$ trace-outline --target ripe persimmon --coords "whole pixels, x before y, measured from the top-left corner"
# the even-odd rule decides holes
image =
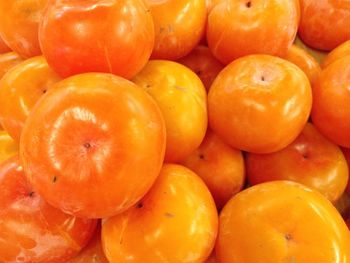
[[[7,52],[9,53],[0,54],[0,81],[7,71],[8,71],[14,66],[22,62],[23,60],[17,53],[13,52]]]
[[[336,60],[344,58],[346,56],[350,56],[350,40],[347,41],[338,46],[329,53],[326,57],[322,65],[323,68],[325,68]]]

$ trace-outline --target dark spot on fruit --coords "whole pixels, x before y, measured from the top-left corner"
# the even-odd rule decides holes
[[[202,73],[202,72],[203,71],[199,70],[195,73],[200,76]]]
[[[265,77],[263,76],[261,76],[261,81],[265,81]]]
[[[307,153],[303,153],[302,155],[304,159],[308,159],[309,157]]]
[[[252,4],[250,0],[249,2],[246,3],[246,7],[249,8],[250,8]]]
[[[143,209],[143,204],[144,203],[140,202],[137,204],[137,208],[141,209],[142,207]]]
[[[292,240],[292,235],[290,234],[285,234],[285,239],[288,241]]]
[[[91,144],[89,142],[85,142],[87,143],[84,143],[84,147],[87,149],[90,149],[91,148]]]
[[[205,155],[201,154],[199,156],[200,159],[204,160],[204,156]]]
[[[151,86],[152,85],[148,84],[147,83],[146,88],[150,88]]]
[[[36,192],[32,191],[28,194],[29,197],[33,197],[35,193]]]
[[[164,215],[169,218],[173,218],[174,216],[174,214],[168,212],[167,211]]]
[[[57,177],[55,175],[52,180],[53,183],[56,183],[57,181]]]
[[[48,91],[45,89],[41,92],[44,94]]]

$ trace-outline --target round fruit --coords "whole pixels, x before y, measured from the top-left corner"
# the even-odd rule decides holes
[[[322,65],[323,68],[325,68],[336,60],[341,59],[347,56],[350,56],[350,40],[348,40],[337,47],[330,52],[325,59]]]
[[[19,55],[14,52],[7,52],[9,53],[0,54],[0,81],[2,78],[6,73],[8,71],[14,66],[22,62],[23,60]]]
[[[312,121],[319,131],[329,139],[335,143],[343,147],[350,148],[350,91],[349,87],[350,79],[350,55],[331,64],[328,67],[324,69],[319,79],[313,87],[313,96]]]
[[[207,91],[209,91],[210,87],[215,79],[219,73],[224,67],[217,59],[213,56],[208,47],[204,46],[197,46],[190,54],[183,58],[178,61],[180,63],[186,66],[192,70],[196,73],[203,83]]]
[[[317,80],[321,73],[321,68],[319,64],[316,59],[305,50],[295,45],[292,45],[288,51],[287,55],[285,59],[293,63],[303,70],[303,71],[307,76],[311,84],[315,83],[316,79]]]
[[[300,0],[301,10],[301,19],[299,29],[299,36],[306,44],[316,49],[329,51],[337,47],[337,46],[350,39],[350,2],[346,0]]]
[[[280,151],[269,154],[248,154],[246,161],[247,173],[249,181],[252,185],[275,180],[286,180],[298,182],[317,190],[333,203],[339,199],[344,192],[347,184],[349,175],[346,161],[342,152],[339,147],[328,140],[317,131],[312,124],[307,124],[304,129],[295,141]]]
[[[136,263],[150,262],[155,263],[173,262],[190,263],[201,263],[205,261],[213,249],[217,233],[218,219],[216,207],[208,189],[198,176],[188,169],[178,165],[165,165],[158,179],[148,194],[134,207],[122,214],[110,218],[103,222],[102,229],[102,242],[105,254],[110,262],[116,262],[120,263],[129,262],[130,258]]]
[[[299,184],[287,181],[276,181],[262,184],[249,188],[232,198],[224,208],[220,216],[219,234],[216,246],[216,255],[220,263],[234,263],[297,262],[347,263],[350,259],[350,234],[345,222],[332,204],[320,194]]]
[[[207,127],[207,96],[204,86],[194,72],[182,65],[175,62],[159,60],[149,61],[146,67],[132,80],[137,84],[145,89],[157,102],[165,118],[167,135],[167,145],[165,158],[166,162],[176,162],[180,161],[194,151],[201,143],[205,135]]]
[[[51,263],[64,262],[75,255],[86,245],[93,233],[96,226],[96,221],[88,219],[81,219],[65,214],[59,210],[52,207],[33,189],[27,180],[22,168],[19,163],[19,158],[16,156],[0,165],[0,199],[0,262],[21,262],[44,263]]]
[[[347,162],[349,174],[350,174],[350,149],[347,149],[343,148],[342,150],[344,155]],[[349,179],[346,191],[349,195],[350,193],[350,181]]]
[[[163,59],[176,60],[188,54],[200,41],[204,33],[207,13],[205,0],[146,0],[146,3],[149,5],[150,11],[153,17],[155,26],[155,44],[152,55],[152,58],[157,59]]]
[[[103,252],[101,241],[101,228],[102,227],[98,226],[97,230],[87,246],[83,249],[80,252],[77,256],[67,262],[68,263],[109,263]]]
[[[308,46],[297,36],[294,43],[297,46],[301,48],[310,54],[317,60],[319,64],[322,64],[324,60],[328,53],[326,52],[315,49],[312,48]]]
[[[0,121],[3,127],[15,141],[19,142],[21,133],[25,122],[30,112],[42,95],[55,83],[60,80],[59,76],[49,67],[46,61],[41,55],[24,61],[10,69],[3,77],[0,83]]]
[[[308,119],[312,102],[311,87],[306,75],[297,66],[285,60],[267,55],[251,55],[234,61],[223,70],[215,80],[209,92],[208,102],[209,112],[209,122],[212,129],[227,143],[234,148],[255,153],[268,153],[280,150],[292,142],[302,130]]]
[[[151,54],[154,44],[154,27],[152,18],[143,0],[116,0],[100,1],[92,0],[84,1],[56,0],[50,2],[46,10],[43,20],[40,25],[40,32],[39,37],[42,50],[50,66],[63,77],[88,72],[103,72],[112,73],[127,78],[131,78],[145,66]]]
[[[97,73],[80,74],[59,82],[40,99],[28,118],[22,133],[20,145],[20,153],[24,168],[33,187],[52,205],[68,213],[83,217],[94,218],[107,217],[121,212],[132,206],[142,198],[150,188],[159,174],[164,159],[165,143],[165,125],[160,111],[153,99],[139,87],[124,79],[111,74]]]
[[[18,144],[9,136],[7,132],[3,131],[0,131],[0,164],[4,161],[17,154],[18,154]]]
[[[226,144],[215,134],[209,130],[205,138],[200,147],[187,157],[182,163],[184,165],[189,168],[201,177],[206,184],[213,196],[217,207],[220,210],[232,196],[236,194],[243,188],[245,180],[245,173],[243,156],[241,151],[232,148]]]
[[[207,38],[208,44],[215,57],[219,59],[222,63],[227,64],[240,57],[247,55],[260,53],[273,55],[284,56],[293,42],[297,32],[299,16],[298,11],[298,7],[295,0],[246,0],[244,1],[230,0],[218,1],[212,8],[209,14],[207,29]]]
[[[48,1],[49,0],[10,0],[12,1],[4,0],[0,0],[0,34],[10,48],[21,56],[25,58],[36,56],[41,54],[38,38],[38,31],[39,23],[42,19],[45,7]]]

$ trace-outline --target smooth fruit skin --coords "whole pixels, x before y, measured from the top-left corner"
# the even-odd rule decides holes
[[[61,263],[76,255],[88,242],[94,231],[96,226],[96,221],[89,219],[81,219],[65,214],[59,210],[49,205],[32,187],[27,180],[22,168],[19,163],[19,158],[16,156],[0,165],[0,187],[2,190],[0,193],[0,262],[13,263],[17,262],[44,263]]]
[[[314,189],[317,190],[333,203],[337,201],[344,192],[348,181],[349,175],[347,164],[343,154],[339,147],[331,142],[318,132],[313,125],[308,123],[295,141],[280,151],[269,154],[248,154],[246,160],[247,175],[250,183],[253,185],[265,182],[277,180],[288,180],[297,182]]]
[[[345,222],[332,204],[319,193],[294,182],[284,181],[275,181],[254,186],[245,190],[232,198],[224,208],[220,215],[219,233],[216,248],[217,262],[222,263],[287,263],[291,262],[326,263],[347,263],[350,259],[350,234]]]
[[[26,120],[32,109],[43,94],[55,83],[62,79],[48,66],[48,65],[43,56],[39,56],[28,59],[13,67],[4,75],[0,82],[0,122],[4,128],[16,142],[19,142],[22,129]]]
[[[122,263],[126,262],[143,263],[147,262],[158,263],[202,263],[208,258],[214,246],[217,233],[218,217],[215,205],[208,189],[199,177],[187,168],[179,165],[165,164],[159,177],[150,191],[138,204],[124,213],[105,220],[102,226],[102,242],[105,254],[110,262]]]
[[[347,162],[349,174],[350,174],[350,149],[342,148],[343,153]],[[350,180],[349,180],[346,190],[347,193],[350,194]]]
[[[42,50],[50,66],[63,77],[88,72],[101,72],[112,73],[129,79],[142,69],[150,57],[154,44],[154,27],[152,17],[143,0],[89,0],[83,1],[55,0],[49,2],[39,29],[39,37]]]
[[[109,263],[103,252],[101,241],[101,226],[99,225],[92,239],[90,240],[88,245],[82,249],[78,255],[67,262],[65,263]]]
[[[325,68],[336,60],[341,59],[347,56],[350,56],[350,40],[348,40],[337,47],[330,52],[326,57],[322,65],[323,68]]]
[[[190,53],[192,49],[194,49],[201,39],[204,33],[207,13],[205,0],[146,0],[154,21],[155,35],[155,43],[152,55],[152,59],[159,59],[176,60]]]
[[[236,60],[227,66],[218,76],[210,89],[208,99],[209,120],[210,126],[226,143],[237,149],[255,153],[271,153],[282,149],[292,142],[302,130],[308,119],[312,102],[311,87],[306,75],[297,66],[285,60],[267,55],[251,55]]]
[[[324,69],[315,85],[313,87],[313,104],[311,116],[312,117],[312,121],[319,131],[334,143],[346,148],[350,148],[350,91],[349,87],[350,77],[350,56],[340,59],[336,61]]]
[[[11,52],[11,50],[5,43],[1,37],[0,38],[0,54],[7,53],[7,52]]]
[[[312,48],[308,46],[297,36],[294,42],[295,45],[301,48],[310,54],[317,60],[320,65],[322,65],[323,62],[328,53],[326,52],[315,49]]]
[[[317,80],[321,73],[321,68],[319,64],[316,59],[305,50],[293,44],[288,51],[287,55],[286,55],[285,59],[293,63],[303,70],[303,71],[307,76],[311,84],[315,83],[316,79]]]
[[[198,149],[197,149],[182,162],[183,165],[189,168],[202,178],[212,194],[219,211],[224,206],[231,197],[238,193],[243,188],[245,181],[245,170],[242,152],[231,147],[226,144],[215,134],[209,130],[204,140]]]
[[[224,67],[212,54],[208,47],[199,45],[195,48],[190,54],[183,58],[177,61],[186,66],[192,70],[196,73],[203,83],[207,91],[208,91],[213,82],[219,73]]]
[[[207,39],[209,47],[215,57],[225,64],[227,64],[240,57],[252,54],[264,54],[284,56],[293,42],[297,32],[299,16],[298,11],[298,7],[295,0],[225,0],[227,1],[220,0],[212,8],[208,16],[207,33]]]
[[[349,1],[339,0],[300,0],[301,10],[301,19],[299,29],[299,36],[306,44],[316,49],[329,51],[335,48],[344,42],[350,39],[350,5]]]
[[[207,95],[204,86],[196,74],[181,64],[174,62],[162,60],[154,60],[149,62],[146,66],[133,80],[135,83],[143,88],[155,99],[163,114],[166,123],[167,137],[167,142],[165,160],[167,162],[179,162],[195,150],[201,143],[205,135],[207,128]]]
[[[10,0],[12,1],[5,0],[0,0],[0,33],[1,37],[10,48],[21,56],[25,58],[36,56],[41,54],[38,37],[39,22],[42,20],[44,9],[48,1],[49,0]]]
[[[17,53],[13,52],[7,52],[9,53],[0,54],[0,81],[5,74],[8,71],[14,66],[22,62],[23,60]]]
[[[11,138],[7,132],[0,130],[0,164],[4,161],[17,154],[18,154],[18,147],[19,149],[18,143],[17,143]]]
[[[159,174],[163,162],[165,149],[165,126],[163,118],[159,109],[151,97],[138,86],[122,78],[111,74],[97,73],[87,73],[68,78],[58,83],[41,98],[29,116],[23,129],[20,145],[20,151],[21,159],[29,180],[37,191],[52,205],[61,209],[67,213],[89,218],[103,218],[122,212],[140,200],[150,188]]]

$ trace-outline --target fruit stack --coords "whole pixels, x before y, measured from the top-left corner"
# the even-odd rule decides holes
[[[57,0],[0,0],[0,263],[316,263],[350,263],[350,233],[346,223],[350,224],[350,188],[349,184],[350,144],[350,2],[342,0]]]

